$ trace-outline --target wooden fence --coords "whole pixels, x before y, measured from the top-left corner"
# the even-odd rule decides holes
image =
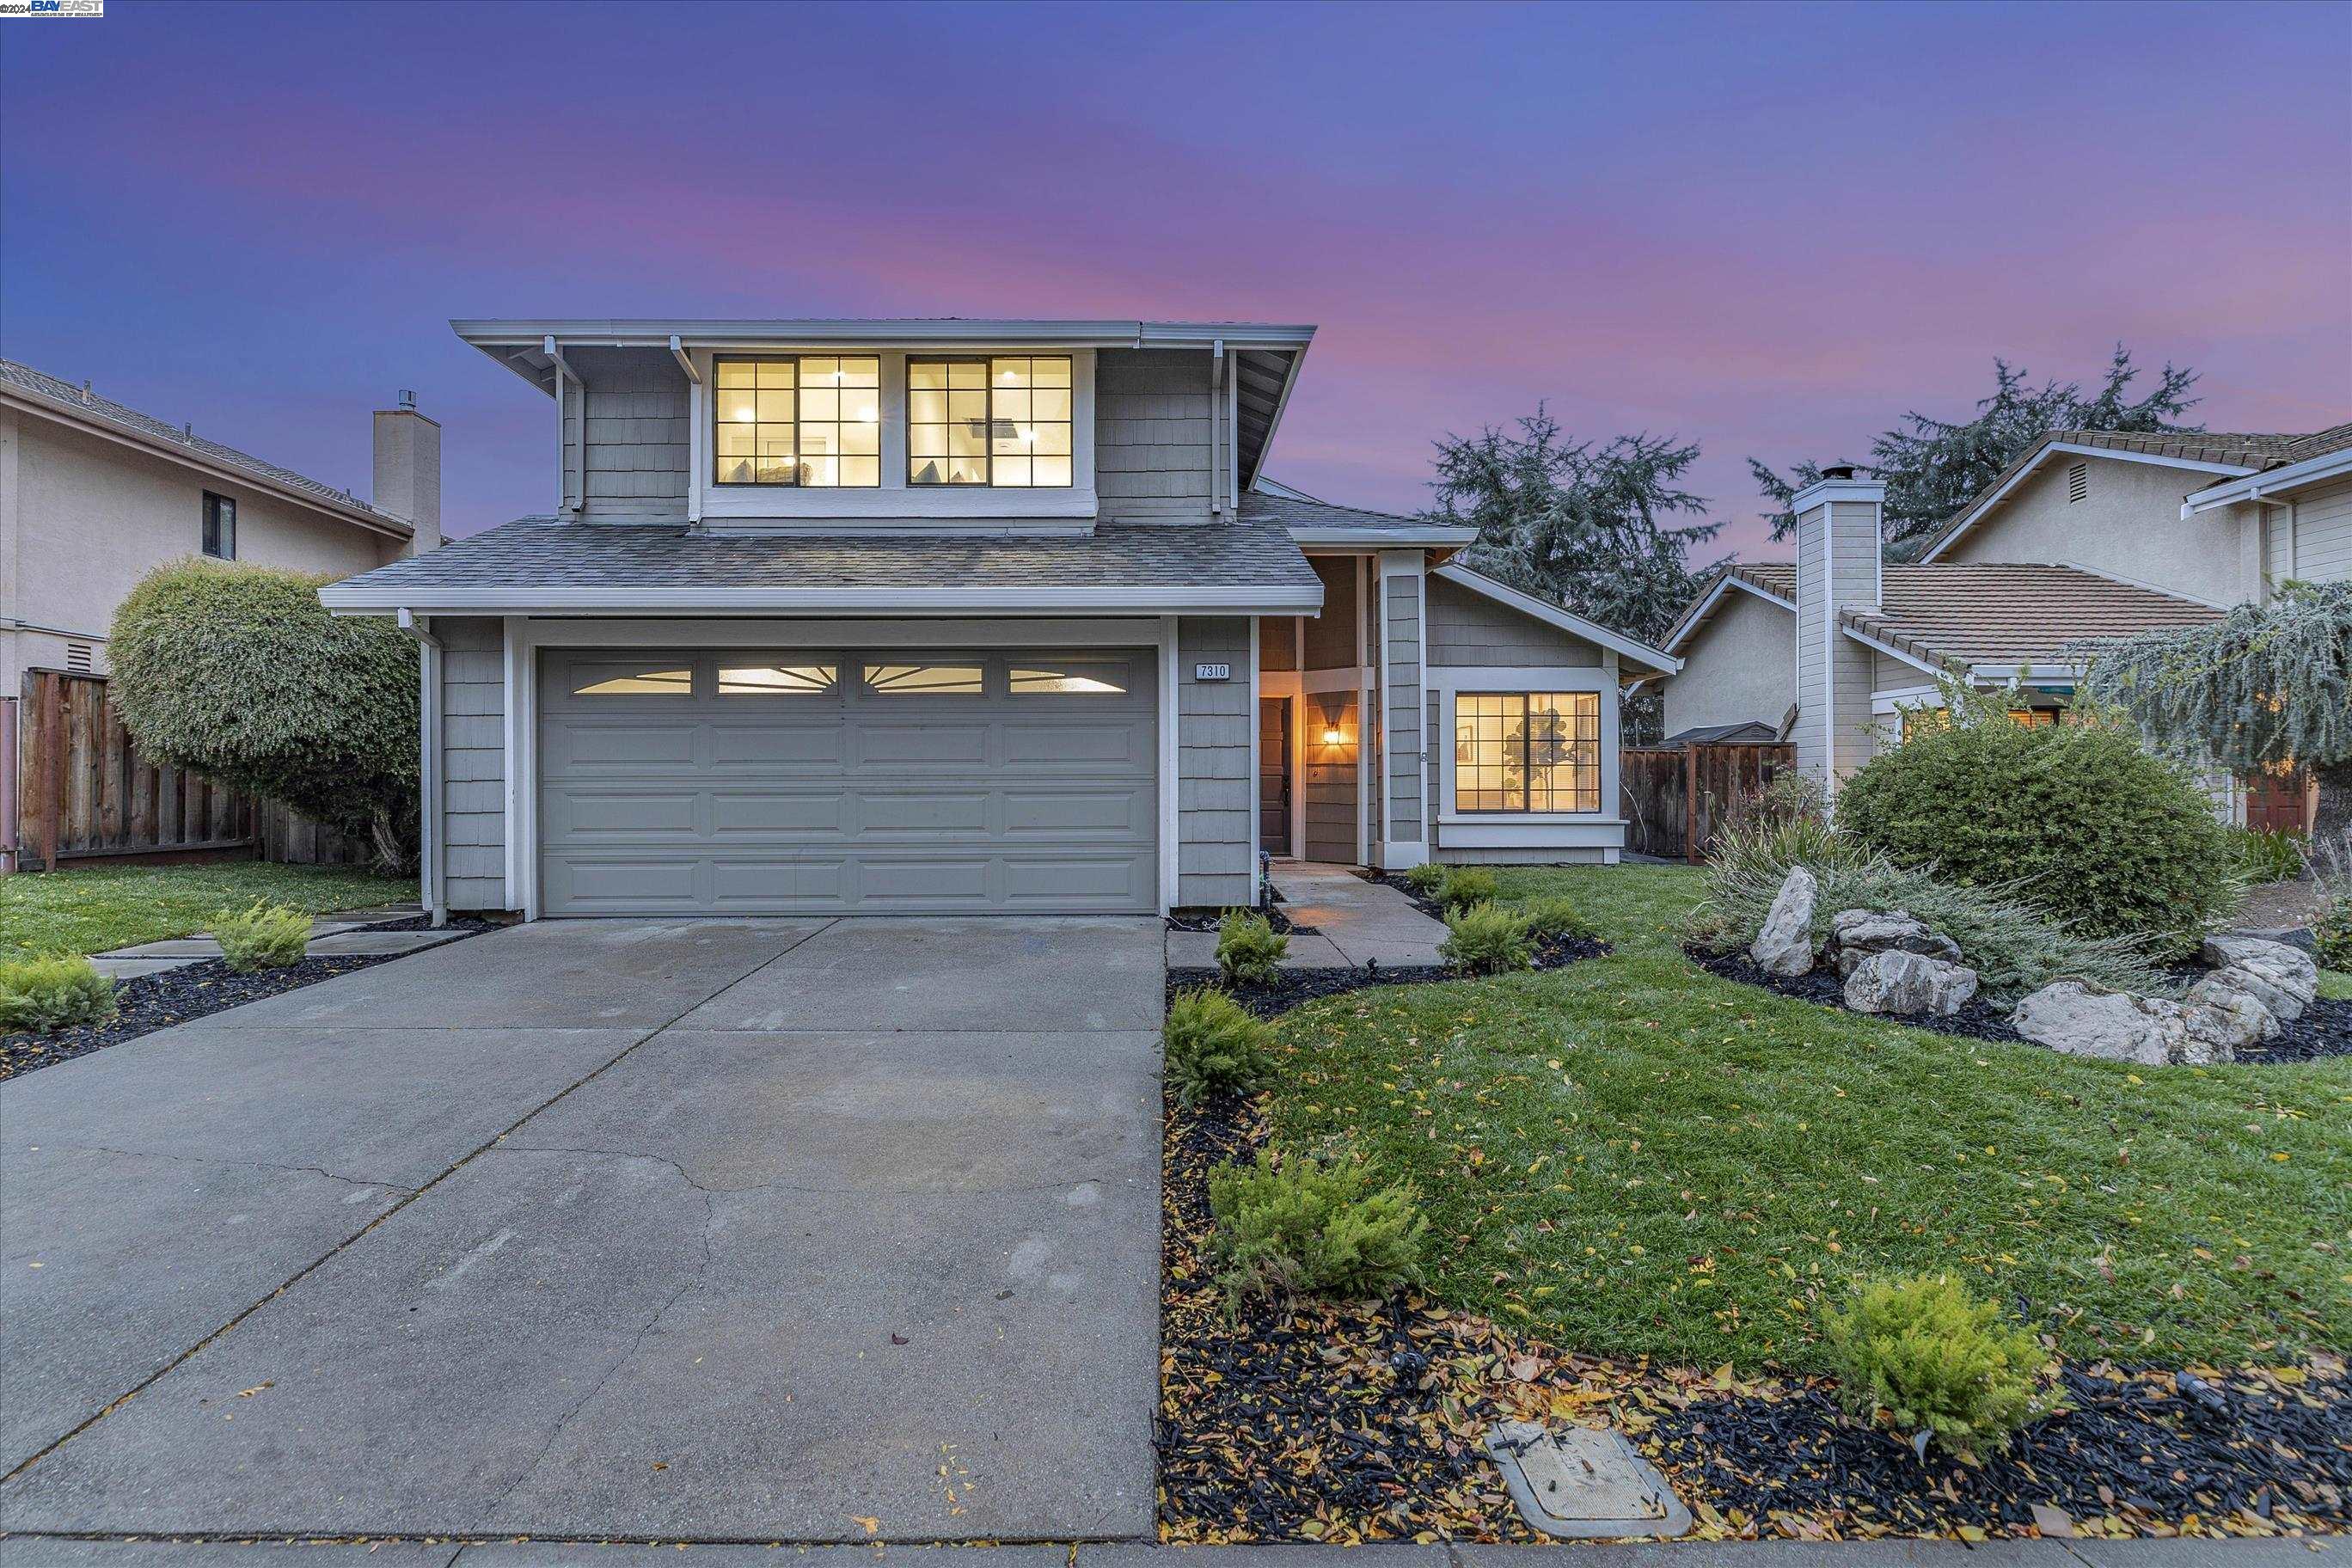
[[[1701,860],[1726,816],[1739,801],[1761,794],[1780,771],[1794,764],[1794,747],[1784,742],[1624,748],[1621,752],[1622,814],[1628,823],[1628,848],[1641,854],[1695,862]]]
[[[104,677],[38,668],[25,672],[17,717],[18,775],[17,868],[31,871],[106,859],[165,856],[236,858],[241,855],[299,863],[353,864],[368,858],[367,847],[307,821],[275,803],[259,803],[195,773],[151,763],[140,756],[108,694]]]

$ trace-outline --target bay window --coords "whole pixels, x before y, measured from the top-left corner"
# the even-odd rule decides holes
[[[1596,692],[1464,692],[1456,695],[1454,712],[1454,809],[1459,812],[1595,813],[1600,810],[1601,776],[1600,694]]]
[[[1073,482],[1072,360],[1066,356],[998,356],[962,358],[910,358],[908,363],[908,481],[910,486],[985,486],[998,488],[1069,488]]]

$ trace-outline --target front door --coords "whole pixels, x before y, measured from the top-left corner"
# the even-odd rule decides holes
[[[1291,700],[1287,698],[1261,699],[1259,723],[1259,847],[1267,854],[1291,856]]]

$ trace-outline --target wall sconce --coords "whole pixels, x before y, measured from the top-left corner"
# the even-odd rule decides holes
[[[1327,725],[1322,731],[1322,743],[1328,747],[1337,747],[1346,744],[1345,736],[1339,727]]]

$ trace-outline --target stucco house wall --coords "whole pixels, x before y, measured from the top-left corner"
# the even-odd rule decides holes
[[[1795,617],[1790,610],[1737,586],[1727,590],[1706,624],[1679,650],[1686,661],[1681,670],[1665,680],[1663,694],[1663,732],[1670,736],[1693,728],[1754,721],[1779,726],[1795,697]]]
[[[2184,520],[2179,515],[2184,496],[2214,481],[2217,476],[2168,465],[2057,452],[1996,509],[1964,532],[1937,560],[1951,562],[2018,562],[2071,563],[2213,603],[2231,604],[2261,596],[2260,554],[2244,537],[2240,508],[2221,509]],[[2085,499],[2070,500],[2071,468],[2084,465]]]
[[[92,670],[106,673],[105,643],[114,608],[144,574],[157,565],[202,552],[203,496],[208,490],[236,502],[236,559],[299,571],[342,575],[373,568],[404,554],[405,540],[369,532],[236,481],[202,476],[177,463],[32,415],[0,411],[0,465],[13,472],[12,526],[5,531],[5,600],[0,620],[22,623],[0,670],[0,689],[14,694],[23,668],[66,667],[69,643],[89,646]]]

